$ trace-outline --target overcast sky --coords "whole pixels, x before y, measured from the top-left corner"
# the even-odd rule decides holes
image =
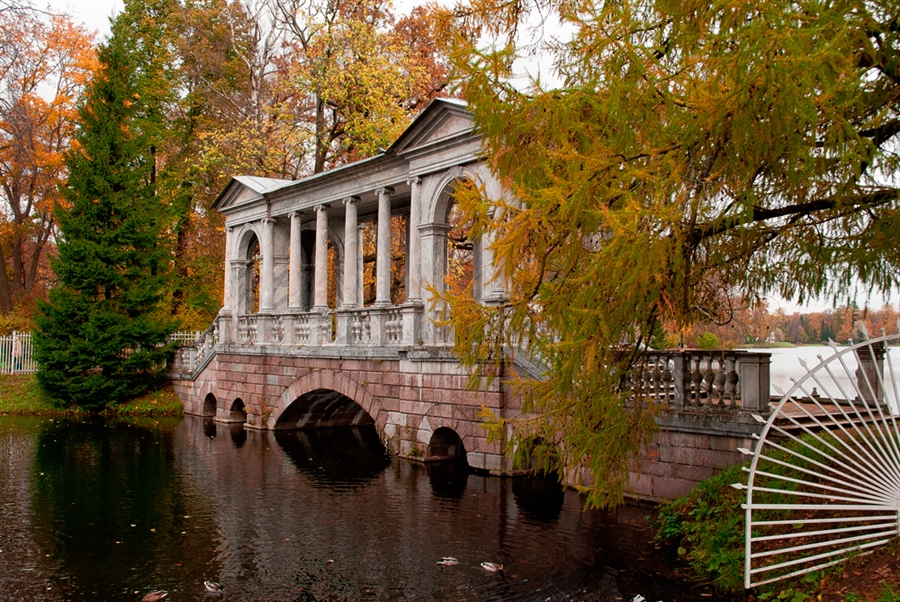
[[[124,7],[122,0],[34,0],[33,6],[41,8],[48,7],[55,12],[64,12],[72,16],[74,21],[84,24],[88,29],[99,33],[99,39],[108,34],[109,30],[109,18]]]

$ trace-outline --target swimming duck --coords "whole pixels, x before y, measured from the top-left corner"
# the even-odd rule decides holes
[[[142,602],[158,602],[162,600],[168,596],[168,592],[164,590],[158,590],[147,593],[142,599]]]
[[[436,563],[440,566],[445,567],[457,566],[459,563],[457,559],[453,557],[442,557],[442,559]]]
[[[492,573],[499,572],[503,571],[503,565],[492,562],[482,562],[481,566],[484,570]]]
[[[208,580],[204,581],[204,586],[207,593],[214,594],[219,594],[222,592],[222,588],[221,584]]]

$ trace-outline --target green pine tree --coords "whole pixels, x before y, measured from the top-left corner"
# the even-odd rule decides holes
[[[68,207],[57,207],[59,224],[58,253],[54,266],[58,282],[36,316],[35,358],[40,367],[36,378],[43,388],[60,403],[98,410],[145,392],[158,384],[172,351],[165,338],[175,328],[168,306],[172,277],[171,213],[157,181],[157,148],[165,143],[164,112],[167,91],[165,58],[154,51],[152,16],[161,3],[131,1],[113,25],[111,38],[99,50],[101,67],[87,90],[80,109],[81,124],[75,149],[67,158],[69,177],[64,193]]]

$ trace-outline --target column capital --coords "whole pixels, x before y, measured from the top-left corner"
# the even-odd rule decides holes
[[[276,220],[273,217],[269,216],[261,219],[260,222],[264,224],[274,224]]]
[[[234,231],[234,226],[225,226],[224,230],[226,233],[230,233]]]
[[[419,225],[417,229],[420,235],[430,236],[441,235],[445,235],[450,231],[451,227],[449,224],[437,223],[439,224],[429,223]]]
[[[422,183],[422,178],[418,176],[414,176],[407,179],[407,184],[411,186],[416,185],[418,185]]]
[[[384,195],[392,195],[394,192],[394,188],[390,187],[381,187],[376,190],[376,194],[380,197]]]
[[[292,218],[302,219],[303,215],[303,211],[297,210],[289,212],[289,216]]]
[[[314,210],[318,213],[319,212],[325,212],[329,209],[330,205],[328,204],[321,204],[316,206],[315,206]]]
[[[355,203],[359,203],[360,199],[358,196],[349,196],[342,199],[342,203],[346,205],[355,204]]]

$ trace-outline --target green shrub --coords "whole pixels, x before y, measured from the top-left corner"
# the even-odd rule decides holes
[[[687,495],[660,509],[658,517],[658,538],[662,541],[678,546],[679,554],[685,558],[698,579],[712,583],[720,592],[736,593],[744,591],[744,555],[745,513],[741,506],[745,501],[747,492],[731,487],[733,483],[746,483],[748,474],[739,466],[732,466],[700,483]],[[786,446],[795,453],[768,448],[767,455],[776,460],[786,460],[800,468],[810,468],[812,462],[821,461],[822,457],[817,450],[824,450],[835,443],[834,435],[820,432],[816,437],[805,435],[801,437],[802,443],[793,442]],[[786,600],[797,602],[807,599],[810,591],[814,591],[820,575],[816,573],[801,577],[791,582],[777,583],[757,590],[760,600]],[[779,504],[789,503],[794,500],[789,494],[757,491],[754,498],[758,503]],[[802,476],[775,462],[762,459],[757,470],[780,476]],[[765,476],[765,487],[787,491],[795,490],[798,486],[795,482]],[[764,511],[754,515],[761,520],[769,518]],[[782,512],[778,517],[784,520],[788,516]]]
[[[697,344],[700,349],[707,350],[718,348],[720,344],[718,337],[714,334],[709,332],[705,332],[697,337]]]
[[[679,555],[684,556],[699,579],[711,582],[719,592],[743,592],[744,512],[741,507],[746,495],[731,486],[732,483],[746,481],[746,476],[738,465],[728,468],[699,484],[692,492],[668,505],[662,506],[657,519],[659,540],[679,546]]]

